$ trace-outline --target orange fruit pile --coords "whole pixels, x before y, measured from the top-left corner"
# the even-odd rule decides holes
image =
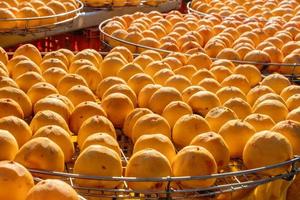
[[[182,14],[177,11],[172,11],[164,15],[155,11],[148,13],[142,13],[138,12],[130,15],[115,17],[108,21],[102,28],[105,33],[123,40],[125,42],[118,42],[111,38],[105,36],[105,40],[112,46],[122,45],[127,47],[133,52],[142,52],[146,50],[143,46],[162,50],[161,55],[167,54],[163,50],[171,52],[179,52],[190,54],[201,52],[209,57],[236,61],[257,62],[256,67],[261,70],[267,67],[270,72],[278,72],[286,74],[293,73],[297,75],[299,70],[293,66],[284,66],[287,64],[291,65],[295,64],[299,64],[299,41],[300,35],[299,14],[300,4],[296,1],[265,1],[257,0],[257,4],[251,1],[247,1],[242,5],[234,1],[197,1],[193,1],[192,6],[198,6],[200,10],[210,13],[204,16],[193,13],[189,14]],[[207,63],[203,57],[199,63],[199,58],[197,57],[190,60],[189,64],[194,64],[195,66],[204,65],[208,68],[211,63]],[[230,73],[225,69],[217,68],[226,74]],[[270,12],[270,16],[264,17],[264,14]],[[268,65],[268,63],[278,63],[278,65]],[[214,72],[220,76],[222,73]],[[232,11],[236,8],[236,13]]]
[[[1,30],[4,31],[9,31],[16,28],[21,29],[25,29],[43,26],[48,26],[74,17],[76,13],[72,13],[70,14],[57,17],[53,15],[61,15],[67,12],[73,11],[77,9],[79,5],[75,0],[33,0],[29,1],[15,0],[3,0],[0,4],[0,18],[5,19],[31,18],[33,20],[18,20],[4,21],[4,20],[0,22]],[[43,19],[38,19],[38,17],[50,17]]]
[[[188,56],[178,52],[162,55],[150,49],[135,57],[127,47],[115,47],[105,57],[91,49],[86,49],[74,54],[70,50],[62,49],[42,55],[34,45],[26,44],[18,48],[14,53],[13,57],[9,59],[6,52],[1,48],[0,65],[3,73],[0,79],[0,108],[5,110],[0,118],[0,160],[13,160],[29,168],[56,171],[65,171],[65,163],[74,161],[74,173],[98,176],[127,176],[132,177],[193,176],[208,175],[220,172],[228,165],[230,159],[237,158],[244,159],[246,168],[254,168],[286,161],[299,152],[300,138],[299,134],[300,124],[299,98],[300,86],[294,84],[283,75],[276,73],[263,77],[260,71],[253,65],[235,65],[229,60],[213,60],[204,53],[198,53]],[[118,181],[84,180],[75,179],[74,183],[78,186],[108,188],[122,187],[122,183]],[[122,163],[120,145],[117,140],[121,133],[133,142],[133,153],[126,164]],[[164,190],[167,184],[156,182],[130,182],[129,187],[138,190]],[[215,184],[215,179],[208,180],[186,181],[178,182],[176,187],[189,188],[207,187]],[[47,189],[38,184],[41,189],[31,189],[28,199],[41,195],[46,195]],[[71,137],[74,136],[80,150],[77,158]],[[281,168],[264,172],[269,175],[280,173],[288,168]],[[44,179],[54,177],[43,175],[37,175]],[[36,194],[45,189],[45,194]],[[123,174],[122,164],[126,169]]]
[[[202,13],[207,14],[211,14],[218,15],[224,18],[249,19],[255,18],[261,21],[265,21],[273,17],[279,16],[285,18],[283,19],[288,19],[292,18],[295,13],[299,10],[299,6],[297,1],[291,1],[285,0],[281,1],[277,0],[267,1],[256,0],[252,1],[244,0],[222,0],[218,1],[208,0],[193,0],[191,3],[191,8]]]

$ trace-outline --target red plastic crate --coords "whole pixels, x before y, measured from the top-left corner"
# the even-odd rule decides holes
[[[58,49],[63,48],[69,49],[73,51],[79,51],[83,49],[90,48],[97,50],[101,50],[101,43],[99,37],[100,32],[99,34],[98,28],[94,27],[96,28],[90,28],[73,32],[69,33],[62,34],[54,36],[47,37],[42,39],[39,39],[35,41],[27,42],[25,43],[30,43],[36,46],[41,52],[45,52],[54,51]],[[6,48],[6,51],[11,52],[15,51],[18,47],[22,45],[23,44],[19,44],[17,45],[12,47]]]

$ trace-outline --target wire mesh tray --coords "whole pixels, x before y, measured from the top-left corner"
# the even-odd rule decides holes
[[[130,42],[116,37],[109,34],[104,31],[104,26],[110,22],[114,20],[112,19],[108,19],[100,23],[99,27],[100,35],[100,39],[104,47],[108,49],[112,49],[114,47],[110,46],[106,41],[108,37],[111,40],[119,42],[119,43],[131,46],[142,49],[154,50],[155,51],[166,54],[174,53],[174,51],[167,50],[159,48],[156,48],[139,44]],[[234,60],[226,59],[236,64],[249,64],[258,66],[258,65],[262,66],[263,70],[267,68],[269,66],[291,67],[293,68],[292,72],[294,72],[296,67],[300,66],[300,63],[276,63],[268,62],[270,63],[260,62],[249,61],[239,60]],[[224,59],[214,58],[210,58],[214,61],[219,60],[224,60]],[[295,77],[294,73],[289,74],[289,76]],[[191,55],[187,53],[182,53],[188,56],[189,55]]]
[[[48,177],[61,179],[71,185],[79,194],[80,200],[85,200],[91,197],[94,199],[145,199],[149,200],[153,199],[196,199],[203,198],[215,199],[220,195],[238,193],[246,194],[256,187],[262,185],[279,180],[291,181],[300,171],[300,156],[296,156],[290,160],[272,165],[253,169],[246,169],[242,162],[242,160],[238,159],[231,160],[230,164],[217,174],[202,176],[164,177],[142,178],[120,176],[122,177],[93,176],[73,173],[74,163],[79,154],[76,142],[74,144],[76,151],[72,162],[65,164],[65,171],[61,172],[30,169],[29,170],[34,176],[34,180],[38,182],[42,180],[42,178]],[[124,171],[133,150],[133,145],[130,139],[119,130],[117,130],[117,138],[121,151],[121,157]],[[113,188],[85,187],[77,185],[75,181],[79,179],[99,181],[120,181],[119,187]],[[128,182],[153,182],[166,183],[166,188],[163,190],[133,190],[128,187]],[[177,183],[181,181],[204,180],[208,179],[216,179],[215,184],[209,187],[196,188],[190,189],[183,188]],[[284,166],[292,166],[285,173],[274,176],[268,176],[263,174],[264,171],[283,167]],[[109,52],[99,52],[102,56],[106,56]],[[8,52],[8,55],[12,56],[13,52]],[[48,52],[41,52],[42,56]],[[73,141],[77,141],[75,137]],[[29,118],[27,122],[31,121]],[[138,54],[133,55],[137,56]]]
[[[262,185],[277,180],[283,179],[289,181],[293,179],[296,174],[300,171],[300,168],[297,168],[297,164],[300,163],[300,157],[297,156],[290,160],[270,166],[247,170],[243,165],[241,160],[234,160],[218,174],[202,176],[167,177],[140,178],[134,177],[106,177],[77,174],[72,173],[74,162],[67,163],[65,172],[59,172],[30,169],[31,173],[33,173],[35,177],[51,176],[63,180],[71,185],[82,196],[86,198],[92,197],[101,198],[132,199],[140,198],[147,199],[193,199],[203,197],[207,197],[214,198],[221,194],[234,192],[251,190],[257,186]],[[118,132],[118,141],[120,145],[122,162],[124,171],[128,161],[132,153],[132,144],[130,140],[119,131]],[[83,187],[76,184],[76,179],[100,181],[116,181],[120,182],[119,186],[115,188]],[[165,183],[166,187],[165,190],[133,190],[128,187],[128,182],[152,182]],[[190,189],[182,188],[180,184],[177,184],[181,181],[202,180],[207,180],[209,179],[216,179],[215,184],[209,187],[197,188]],[[274,176],[267,176],[262,173],[267,170],[279,168],[284,166],[291,166],[290,170],[286,171],[285,173]],[[77,152],[73,159],[75,160],[79,153],[78,148]],[[36,178],[38,180],[42,179]]]
[[[80,14],[81,10],[83,9],[84,5],[80,0],[75,0],[78,5],[78,7],[74,10],[59,14],[48,16],[35,17],[21,18],[10,18],[6,19],[0,18],[0,23],[18,22],[24,23],[21,28],[15,27],[12,29],[8,29],[5,27],[0,27],[0,35],[6,34],[8,35],[13,34],[17,34],[21,35],[31,33],[36,33],[48,31],[63,27],[66,27],[72,25],[75,19],[77,19]],[[29,26],[29,23],[33,21],[46,20],[48,20],[66,17],[68,16],[72,16],[68,18],[58,22],[51,24],[34,26],[34,27]]]

